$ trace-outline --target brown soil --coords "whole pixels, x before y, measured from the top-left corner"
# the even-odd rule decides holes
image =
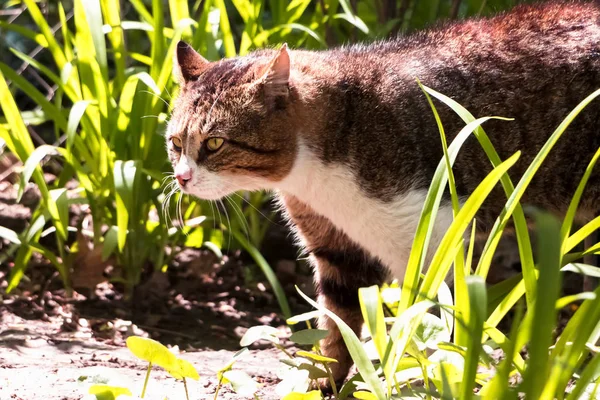
[[[166,345],[180,349],[183,357],[196,367],[201,377],[199,381],[188,382],[190,399],[212,399],[218,383],[216,374],[240,348],[239,341],[246,329],[255,325],[270,325],[280,328],[282,339],[291,333],[278,314],[276,301],[262,281],[245,287],[241,278],[246,268],[240,260],[226,262],[209,274],[192,275],[190,265],[175,267],[166,274],[154,273],[136,289],[133,302],[126,302],[110,283],[100,284],[88,298],[76,292],[72,298],[66,298],[52,268],[37,260],[39,264],[29,269],[29,280],[24,279],[13,296],[3,295],[0,304],[0,399],[81,399],[91,384],[106,381],[130,388],[135,395],[140,394],[147,365],[133,356],[125,346],[125,339],[133,334],[151,337]],[[246,372],[261,384],[260,399],[275,399],[274,388],[278,381],[276,372],[282,365],[279,361],[284,355],[267,344],[258,344],[233,367]],[[157,368],[152,374],[146,399],[185,398],[182,384]],[[212,258],[208,253],[188,249],[179,259],[196,256],[193,260]],[[220,399],[242,398],[224,386],[218,395]],[[294,311],[305,312],[309,308],[300,304],[295,296],[289,295]],[[7,268],[0,266],[0,281],[5,288]]]

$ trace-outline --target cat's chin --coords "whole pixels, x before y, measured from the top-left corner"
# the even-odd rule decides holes
[[[212,191],[208,192],[208,191],[195,190],[181,190],[185,193],[193,196],[203,200],[212,200],[214,201],[219,200],[233,193],[233,191]]]

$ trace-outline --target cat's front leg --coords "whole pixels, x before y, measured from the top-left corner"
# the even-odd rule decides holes
[[[281,195],[290,221],[294,224],[298,238],[308,253],[315,270],[315,281],[318,293],[318,301],[341,318],[359,335],[363,323],[358,296],[358,288],[383,283],[389,272],[379,261],[371,256],[332,224],[328,219],[316,213],[308,206],[292,196]],[[323,316],[318,321],[319,328],[329,330],[329,335],[321,342],[321,349],[326,356],[337,359],[338,363],[330,364],[336,383],[341,383],[346,377],[353,363],[337,326],[329,317]],[[328,383],[325,379],[324,384]]]

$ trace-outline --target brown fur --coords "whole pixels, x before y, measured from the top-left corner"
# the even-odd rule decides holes
[[[521,149],[522,156],[509,175],[516,182],[555,128],[579,102],[600,86],[600,7],[598,1],[584,2],[554,2],[517,8],[496,17],[449,24],[404,38],[319,52],[278,50],[262,50],[245,57],[208,63],[183,44],[178,47],[178,72],[182,85],[167,136],[179,136],[185,144],[182,153],[192,158],[207,171],[261,182],[260,186],[241,186],[236,189],[274,188],[292,171],[300,140],[326,165],[344,165],[353,170],[363,192],[384,203],[411,189],[427,187],[442,154],[438,130],[430,109],[414,78],[456,100],[478,117],[489,115],[513,117],[515,121],[489,121],[484,128],[503,160]],[[357,288],[383,282],[388,273],[381,263],[327,219],[293,196],[282,193],[282,201],[315,265],[321,301],[349,322],[357,332],[360,326]],[[558,143],[530,185],[523,202],[563,213],[593,153],[600,147],[600,106],[596,101],[582,112]],[[476,139],[470,138],[460,151],[454,171],[459,195],[468,195],[492,168]],[[319,323],[332,331],[324,346],[325,354],[341,359],[335,378],[343,378],[351,364],[336,328],[325,318]],[[483,229],[490,227],[506,200],[502,190],[498,188],[484,204],[477,226]],[[600,173],[594,172],[582,200],[583,213],[597,213],[600,193]],[[445,105],[436,104],[450,141],[465,124]],[[215,154],[207,154],[202,144],[211,136],[224,137],[227,143]],[[180,154],[169,145],[169,154],[174,165],[180,160]]]

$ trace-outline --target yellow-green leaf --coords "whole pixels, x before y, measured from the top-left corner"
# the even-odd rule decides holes
[[[295,355],[307,358],[308,358],[317,362],[324,363],[336,363],[339,362],[335,359],[327,357],[317,354],[311,352],[303,351],[298,351]]]
[[[160,343],[152,339],[135,336],[131,336],[126,341],[127,346],[134,355],[139,358],[161,367],[169,371],[176,368],[177,359],[175,355],[169,351],[169,349]]]
[[[318,400],[322,399],[321,391],[315,390],[307,393],[303,393],[293,392],[286,395],[282,400]]]

